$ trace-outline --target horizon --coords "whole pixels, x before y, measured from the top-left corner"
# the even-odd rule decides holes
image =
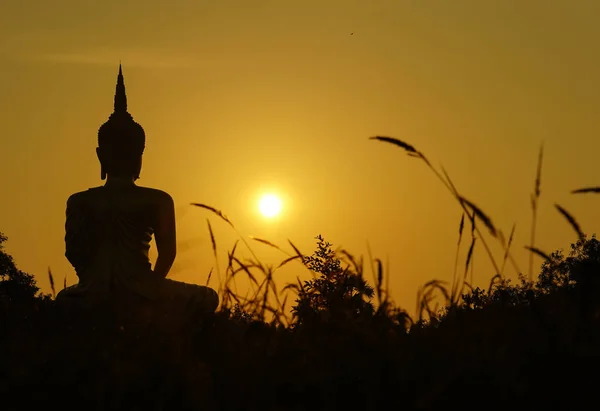
[[[353,253],[389,261],[391,295],[401,307],[412,313],[418,288],[430,279],[452,280],[461,209],[426,166],[394,146],[368,140],[375,135],[393,136],[422,150],[436,167],[441,162],[462,194],[486,212],[507,237],[516,222],[515,240],[511,250],[526,275],[531,218],[530,196],[533,191],[540,143],[545,143],[536,246],[549,253],[577,241],[574,231],[553,207],[556,202],[573,214],[588,235],[599,231],[594,209],[599,198],[570,194],[571,190],[600,184],[594,175],[600,125],[597,113],[600,78],[594,71],[600,61],[594,47],[600,33],[595,17],[600,16],[600,6],[594,0],[523,2],[517,7],[504,2],[423,5],[380,0],[367,5],[338,1],[248,5],[242,2],[184,5],[134,1],[126,7],[112,0],[94,13],[82,12],[90,6],[67,0],[62,8],[41,4],[32,12],[24,3],[12,2],[0,18],[0,35],[11,42],[0,43],[0,59],[6,73],[0,77],[0,119],[6,129],[0,147],[5,200],[0,206],[0,231],[9,237],[6,247],[20,269],[34,275],[43,292],[49,292],[48,265],[61,283],[64,273],[72,285],[76,277],[64,255],[64,211],[69,194],[102,184],[95,151],[98,127],[110,116],[118,65],[122,61],[130,114],[146,129],[147,143],[140,185],[166,190],[176,201],[180,248],[171,278],[203,285],[214,262],[206,220],[210,218],[222,259],[238,235],[212,215],[188,204],[202,202],[225,212],[243,235],[263,238],[288,249],[287,238],[308,255],[314,250],[316,235]],[[260,216],[258,199],[269,192],[281,197],[282,213],[272,220]],[[475,285],[487,285],[494,274],[481,247],[475,255]],[[275,264],[285,258],[262,244],[252,244],[257,253]],[[280,288],[302,270],[296,265],[281,273]],[[501,247],[490,239],[497,259],[502,257]],[[534,276],[543,261],[536,256]],[[507,264],[507,277],[517,277]]]

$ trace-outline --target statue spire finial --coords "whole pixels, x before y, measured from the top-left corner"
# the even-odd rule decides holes
[[[141,125],[134,121],[133,117],[127,111],[127,102],[121,64],[120,63],[114,100],[114,111],[109,117],[108,121],[101,125],[98,131],[98,147],[105,152],[110,152],[112,156],[130,155],[132,153],[139,156],[143,153],[145,146],[145,133]],[[103,170],[101,176],[104,180],[106,176]]]
[[[119,64],[119,71],[118,75],[114,100],[114,113],[121,112],[127,112],[127,101],[124,82],[124,77],[123,77],[121,64]]]

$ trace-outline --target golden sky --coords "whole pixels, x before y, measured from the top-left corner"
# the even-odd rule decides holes
[[[357,254],[367,254],[367,241],[374,255],[389,261],[391,291],[398,303],[412,311],[418,286],[431,279],[451,280],[461,209],[425,166],[393,146],[367,140],[372,135],[389,135],[406,140],[446,168],[461,192],[488,213],[506,234],[517,223],[514,253],[523,271],[527,271],[527,252],[522,249],[529,239],[530,203],[539,144],[546,142],[537,245],[548,251],[567,246],[576,236],[552,206],[556,201],[574,214],[587,233],[599,231],[597,213],[600,197],[568,194],[571,189],[600,184],[597,162],[600,146],[599,5],[598,0],[458,0],[454,1],[350,0],[299,0],[123,1],[60,0],[38,3],[4,0],[0,20],[0,175],[2,179],[0,230],[10,238],[7,247],[21,269],[35,274],[43,291],[48,291],[47,267],[73,284],[75,276],[64,256],[64,210],[68,194],[101,184],[95,152],[97,129],[110,116],[118,63],[122,60],[130,113],[146,130],[147,146],[140,184],[169,191],[178,205],[180,251],[172,278],[203,284],[213,263],[205,218],[210,217],[222,253],[233,244],[238,235],[205,211],[187,206],[191,202],[203,202],[225,211],[242,234],[259,236],[284,246],[287,237],[309,254],[317,234]],[[284,198],[284,213],[275,221],[264,220],[256,211],[257,196],[270,189]],[[482,249],[476,254],[476,279],[483,285],[492,275]],[[262,244],[253,243],[253,249],[268,261],[282,258]],[[305,272],[298,265],[279,276],[282,284]]]

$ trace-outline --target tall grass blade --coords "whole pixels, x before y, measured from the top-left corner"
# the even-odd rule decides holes
[[[282,288],[282,292],[285,291],[292,289],[293,290],[297,292],[297,293],[300,292],[300,286],[297,284],[293,283],[289,283]]]
[[[455,256],[455,261],[453,274],[452,287],[452,292],[453,300],[457,291],[458,285],[457,279],[458,263],[460,248],[460,244],[461,244],[464,227],[465,213],[463,212],[461,216],[458,233],[458,238],[456,251]]]
[[[571,192],[572,194],[587,193],[600,193],[600,187],[587,187],[589,188],[584,188],[573,190]]]
[[[506,261],[508,260],[509,255],[509,251],[513,241],[516,225],[516,223],[513,223],[513,224],[509,237],[507,245],[505,251],[503,259],[503,261],[500,274],[503,274],[506,265]]]
[[[471,258],[471,262],[470,267],[471,265],[470,274],[470,278],[469,282],[470,284],[474,284],[474,261],[475,257],[473,256],[472,260]]]
[[[413,146],[401,140],[395,138],[383,136],[373,136],[375,137],[370,137],[370,139],[390,143],[402,148],[409,153],[417,154],[418,152]]]
[[[534,194],[536,199],[540,198],[541,190],[540,192],[541,182],[542,169],[543,159],[544,147],[544,143],[542,142],[539,152],[538,157],[537,171],[536,176]]]
[[[542,141],[539,152],[537,168],[536,177],[534,185],[534,191],[531,197],[532,221],[531,225],[530,242],[530,247],[535,249],[535,242],[537,222],[537,214],[539,199],[541,192],[541,181],[542,169],[544,146]],[[530,283],[532,281],[533,271],[533,254],[530,254],[529,259],[529,268],[528,277]]]
[[[260,238],[253,236],[249,236],[249,238],[255,241],[259,242],[277,249],[281,251],[283,250],[280,247],[273,243],[265,239]]]
[[[528,250],[533,254],[537,255],[544,259],[548,261],[552,261],[552,259],[549,255],[538,248],[527,246],[523,247]]]
[[[211,279],[212,274],[213,270],[212,266],[211,268],[208,275],[206,283],[206,286],[208,286]]]
[[[208,218],[206,220],[209,233],[210,236],[212,249],[215,260],[215,264],[217,268],[217,273],[219,282],[219,286],[221,286],[222,282],[220,269],[218,259],[218,255],[216,242],[213,230],[210,222]]]
[[[476,241],[477,237],[473,237],[467,254],[465,265],[465,270],[463,280],[463,284],[466,280],[466,279],[468,272],[469,267],[472,261],[474,248]],[[472,283],[472,278],[471,281]]]
[[[302,259],[304,259],[305,256],[301,253],[299,249],[293,244],[291,240],[288,239],[288,242],[290,245],[294,250],[297,255]]]
[[[54,278],[52,274],[51,269],[49,266],[48,269],[49,280],[51,288],[51,289],[53,296],[53,298],[56,298],[56,295],[54,282]]]
[[[375,272],[376,274],[375,265],[375,261],[374,261],[370,245],[368,241],[366,243],[369,260],[369,261],[371,268],[371,272],[373,276],[373,278],[376,284]],[[362,272],[360,274],[362,277]]]
[[[278,268],[279,268],[289,263],[290,262],[300,258],[300,256],[296,255],[289,257],[283,260],[277,267]]]
[[[213,207],[200,203],[190,203],[191,205],[209,210],[210,211],[217,215],[231,226],[231,227],[235,229],[234,225],[233,224],[226,215],[225,215],[219,210]]]
[[[383,273],[383,269],[382,262],[379,258],[375,260],[377,267],[376,288],[376,293],[378,300],[378,304],[382,305],[382,301]]]
[[[458,198],[459,198],[459,194],[452,180],[447,172],[443,166],[440,166],[441,169],[445,177],[447,182],[447,186],[455,197]]]
[[[497,230],[492,221],[490,217],[486,214],[478,207],[475,204],[461,196],[459,196],[460,201],[464,204],[471,209],[475,216],[479,218],[488,229],[490,233],[493,237],[497,237]]]
[[[489,295],[493,289],[494,285],[501,282],[502,280],[502,279],[501,275],[497,274],[491,278],[490,283],[487,291]]]
[[[215,258],[217,258],[217,248],[215,239],[211,224],[209,220],[207,218],[207,225],[211,241],[212,250]]]
[[[244,271],[250,280],[257,286],[259,286],[259,284],[254,275],[250,272],[249,267],[241,262],[238,258],[234,256],[234,257],[231,258],[240,266],[241,271]],[[239,270],[236,270],[236,272],[232,273],[231,277],[233,278],[234,274]]]
[[[566,210],[561,206],[557,204],[554,205],[557,209],[563,216],[568,222],[576,233],[577,233],[579,240],[583,241],[585,240],[585,236],[579,225],[574,217]]]

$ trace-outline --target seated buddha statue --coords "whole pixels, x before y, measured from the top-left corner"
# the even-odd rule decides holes
[[[218,294],[208,287],[174,281],[166,278],[176,256],[176,235],[174,202],[170,195],[161,190],[143,187],[136,184],[142,168],[142,158],[145,147],[145,132],[127,111],[127,102],[122,71],[119,66],[114,104],[114,112],[98,131],[98,145],[96,151],[100,164],[102,180],[106,180],[104,185],[73,194],[67,200],[65,229],[66,257],[75,269],[79,283],[66,288],[58,294],[57,301],[81,302],[106,301],[115,301],[116,297],[128,301],[143,301],[153,304],[180,304],[205,312],[214,312],[218,305]],[[158,256],[153,268],[149,258],[150,242],[154,236]]]

